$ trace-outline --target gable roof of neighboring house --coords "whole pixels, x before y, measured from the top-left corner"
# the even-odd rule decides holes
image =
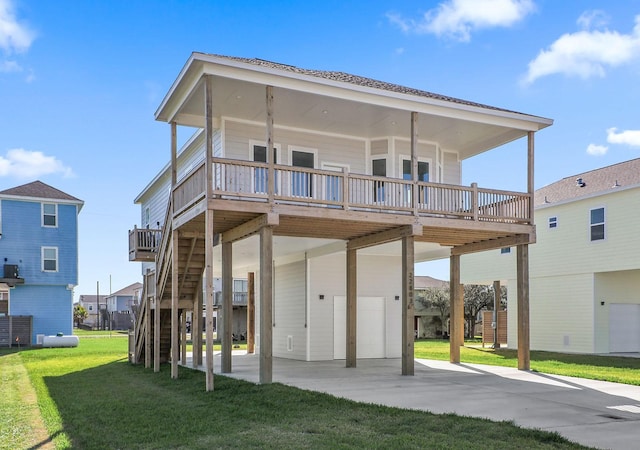
[[[80,295],[79,298],[79,302],[82,304],[95,304],[96,302],[96,295]],[[104,303],[106,296],[107,295],[100,295],[98,300],[102,303]]]
[[[141,289],[142,289],[142,283],[138,282],[136,282],[117,291],[105,297],[109,298],[117,296],[132,296],[136,293],[135,292]]]
[[[564,178],[535,191],[535,203],[536,207],[568,201],[599,194],[611,192],[615,189],[621,190],[627,188],[640,186],[640,158],[589,171]]]
[[[81,209],[84,203],[85,202],[62,191],[44,183],[38,180],[30,183],[0,191],[0,198],[23,198],[31,200],[55,200],[60,201],[63,203],[70,203],[79,205]]]

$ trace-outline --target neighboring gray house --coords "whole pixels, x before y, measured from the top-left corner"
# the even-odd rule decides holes
[[[106,310],[108,317],[109,328],[119,330],[128,329],[133,323],[133,306],[138,304],[142,289],[142,283],[136,282],[105,297],[106,305]]]
[[[640,352],[640,158],[563,178],[535,191],[535,222],[537,229],[537,244],[530,250],[530,303],[531,347],[538,350],[578,353],[607,353]],[[462,257],[462,278],[463,283],[490,283],[497,279],[508,286],[508,347],[515,348],[517,344],[517,298],[515,262],[515,249],[505,247]]]

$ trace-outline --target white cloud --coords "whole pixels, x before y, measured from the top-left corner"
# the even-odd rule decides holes
[[[588,30],[592,28],[600,28],[605,27],[608,23],[610,19],[603,11],[599,10],[589,10],[584,12],[583,12],[577,20],[577,24],[584,30]]]
[[[0,176],[11,176],[17,178],[36,178],[43,175],[56,174],[60,174],[64,177],[72,177],[74,174],[71,168],[66,166],[54,156],[48,156],[41,152],[37,151],[31,151],[19,148],[9,150],[5,157],[0,156]]]
[[[23,70],[21,66],[16,62],[14,61],[7,60],[5,61],[0,61],[0,73],[20,72]]]
[[[530,84],[540,77],[555,74],[563,74],[567,76],[576,76],[586,79],[593,76],[604,77],[606,67],[616,67],[640,58],[640,15],[635,17],[635,26],[631,34],[623,34],[605,29],[592,31],[585,29],[576,33],[564,34],[558,39],[546,50],[542,50],[535,59],[529,63],[527,73],[523,80],[524,84]],[[593,12],[589,15],[583,14],[577,22],[584,27],[589,27],[606,23],[599,19],[600,15]]]
[[[607,131],[607,142],[614,144],[622,144],[636,147],[640,147],[640,130],[628,130],[617,132],[617,128],[609,128]]]
[[[428,11],[418,20],[404,18],[397,14],[391,13],[387,14],[388,21],[397,26],[404,32],[414,32],[420,34],[434,34],[438,36],[445,36],[465,43],[470,40],[472,31],[486,28],[509,27],[520,21],[529,14],[534,11],[535,7],[533,0],[447,0],[434,9]]]
[[[606,154],[608,150],[608,147],[600,145],[593,144],[589,144],[589,145],[586,150],[588,154],[595,156],[601,156]]]
[[[15,16],[12,0],[0,0],[0,49],[3,49],[5,53],[10,54],[23,52],[28,50],[36,35],[24,24],[19,22]]]

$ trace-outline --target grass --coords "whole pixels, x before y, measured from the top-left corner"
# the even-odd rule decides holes
[[[637,373],[640,368],[640,358],[557,353],[540,351],[530,351],[531,370],[543,373],[578,377],[636,385],[640,385],[640,378]],[[517,350],[482,348],[477,342],[473,342],[461,348],[461,362],[484,364],[517,368]],[[449,341],[439,340],[420,340],[415,342],[415,349],[414,354],[416,358],[443,360],[449,360]]]
[[[37,447],[50,439],[55,448],[123,448],[132,449],[173,448],[339,448],[525,448],[540,449],[585,448],[568,442],[558,434],[519,428],[510,423],[414,411],[357,403],[320,393],[305,391],[279,384],[257,385],[216,375],[214,392],[204,392],[204,373],[180,367],[178,380],[170,380],[170,367],[163,364],[160,374],[126,362],[127,342],[123,339],[82,339],[78,348],[29,349],[18,353],[7,350],[0,351],[0,370],[2,381],[2,417],[16,416],[16,423],[8,426],[0,421],[0,448],[18,448]],[[12,440],[28,433],[23,422],[28,421],[30,408],[32,416],[40,413],[47,432],[44,439],[35,443]],[[26,405],[27,414],[20,410],[22,402],[16,392],[29,383],[38,399]]]
[[[76,328],[73,329],[73,334],[80,337],[102,337],[106,336],[117,337],[124,337],[128,336],[128,331],[118,330],[87,330]]]

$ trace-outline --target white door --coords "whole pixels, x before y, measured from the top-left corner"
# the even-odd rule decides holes
[[[384,297],[358,297],[357,304],[357,327],[356,346],[357,358],[385,358],[385,317],[384,310],[385,306]],[[336,296],[334,299],[334,359],[346,359],[346,296]]]
[[[624,352],[640,352],[640,305],[636,304],[623,304],[611,303],[609,311],[609,348],[611,353]]]

